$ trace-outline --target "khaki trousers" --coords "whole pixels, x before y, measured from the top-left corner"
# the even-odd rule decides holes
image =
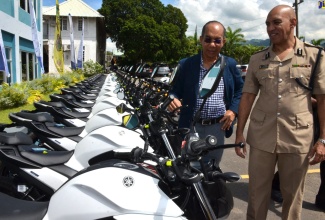
[[[266,220],[271,194],[272,181],[276,165],[277,163],[281,185],[280,186],[283,198],[282,211],[282,220],[299,220],[301,215],[305,178],[308,168],[308,161],[307,154],[287,153],[271,153],[250,147],[249,158],[249,197],[247,213],[247,220]]]

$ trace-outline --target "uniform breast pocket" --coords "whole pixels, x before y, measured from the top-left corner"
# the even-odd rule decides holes
[[[272,69],[268,68],[270,69],[267,69],[261,70],[256,73],[256,76],[259,82],[260,86],[260,90],[263,92],[268,93],[272,87],[272,83],[274,79],[274,76],[275,72],[274,68]]]
[[[262,126],[263,126],[264,120],[265,122],[266,114],[264,112],[258,109],[253,109],[252,113],[250,117],[251,122],[255,125]]]
[[[311,69],[307,67],[297,67],[293,68],[290,68],[290,92],[295,93],[301,93],[306,91],[306,88],[303,88],[303,86],[299,85],[296,79],[300,81],[301,83],[302,84],[308,87],[309,85],[310,78],[311,74]]]

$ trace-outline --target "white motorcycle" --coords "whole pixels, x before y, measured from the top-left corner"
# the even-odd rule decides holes
[[[131,152],[123,153],[113,153],[115,158],[92,165],[78,172],[72,177],[53,194],[48,202],[24,201],[0,193],[0,219],[6,219],[56,219],[100,219],[104,218],[111,219],[208,219],[216,219],[225,217],[229,214],[227,198],[216,198],[217,182],[204,181],[204,175],[199,171],[190,167],[190,161],[201,156],[202,152],[217,148],[215,138],[210,136],[205,141],[189,138],[184,143],[181,157],[172,159],[155,155],[135,147]],[[209,174],[217,179],[218,175],[222,179],[228,176],[214,171]],[[150,165],[145,161],[153,161]]]

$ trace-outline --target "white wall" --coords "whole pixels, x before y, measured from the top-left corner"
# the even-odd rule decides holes
[[[97,41],[96,36],[97,32],[96,23],[96,18],[88,18],[84,20],[85,23],[84,40],[83,44],[85,48],[85,61],[92,60],[95,62],[97,61],[96,55],[97,53]],[[55,67],[53,59],[54,36],[55,34],[55,17],[51,17],[49,21],[50,22],[49,29],[48,43],[49,45],[49,73],[57,73],[56,67]],[[80,42],[82,31],[78,31],[78,17],[73,17],[74,35],[75,57],[77,60]],[[70,30],[69,28],[70,26],[68,21],[68,27],[66,31],[61,31],[62,45],[70,45]],[[70,51],[64,52],[64,57],[65,71],[70,71],[70,60],[71,62],[70,55]],[[45,15],[43,19],[46,19]]]
[[[13,17],[1,11],[0,12],[0,29],[8,32],[14,35],[15,46],[16,47],[11,49],[15,50],[16,57],[16,59],[12,61],[13,69],[15,69],[15,72],[10,75],[16,74],[16,80],[17,82],[21,82],[21,73],[20,58],[19,41],[19,37],[25,38],[26,39],[32,41],[32,35],[31,26],[23,23],[19,21],[19,13],[18,11],[20,7],[19,5],[19,1],[14,1],[14,13],[15,17]],[[42,49],[43,47],[42,38],[42,34],[39,29],[38,31],[38,35],[41,46]]]

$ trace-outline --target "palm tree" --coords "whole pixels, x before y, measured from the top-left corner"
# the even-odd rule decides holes
[[[311,44],[315,45],[316,46],[320,46],[323,41],[325,41],[325,39],[323,38],[319,38],[321,39],[315,39],[317,40],[313,39],[311,40]]]
[[[235,53],[235,51],[234,50],[243,43],[247,41],[244,39],[244,35],[241,33],[239,33],[243,30],[240,28],[239,28],[233,31],[232,30],[230,27],[227,27],[226,32],[226,37],[227,41],[224,47],[223,48],[225,55],[231,56],[234,57]]]

